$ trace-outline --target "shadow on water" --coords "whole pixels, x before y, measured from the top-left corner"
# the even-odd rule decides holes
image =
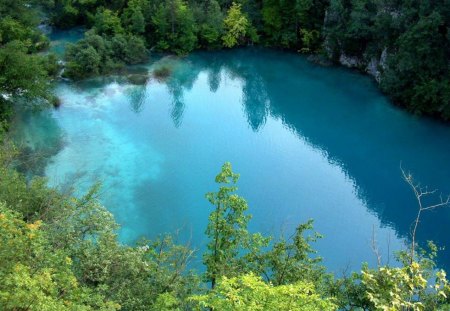
[[[342,69],[331,70],[314,66],[298,55],[284,55],[277,60],[281,53],[274,51],[242,50],[236,53],[197,54],[191,58],[209,73],[210,90],[217,89],[220,82],[219,73],[222,69],[243,80],[243,108],[251,128],[256,132],[260,129],[269,115],[283,120],[284,124],[315,147],[324,151],[330,162],[339,164],[358,186],[357,192],[372,213],[376,215],[384,225],[394,228],[400,237],[409,238],[412,223],[415,218],[418,208],[413,194],[401,177],[400,165],[411,173],[425,186],[436,188],[445,195],[450,193],[450,126],[436,121],[411,115],[393,106],[382,96],[368,77],[361,77],[359,73],[345,72],[346,79],[342,81]],[[450,208],[432,211],[423,215],[418,234],[419,244],[425,246],[430,239],[442,247],[450,245]],[[450,261],[450,250],[444,250],[439,253],[439,265],[447,265]],[[342,96],[336,96],[335,102],[322,93],[325,88],[339,94],[345,93],[347,101],[341,100]],[[272,62],[271,67],[279,68],[276,72],[267,68],[267,62]],[[297,78],[295,72],[300,73]]]
[[[176,66],[173,68],[173,72],[166,82],[167,87],[172,95],[172,107],[171,116],[176,127],[179,127],[181,124],[185,108],[184,97],[184,90],[191,90],[200,72],[199,67],[193,66],[188,62],[180,66]]]
[[[10,134],[15,143],[18,152],[17,159],[17,170],[29,177],[34,176],[45,176],[45,170],[52,157],[59,153],[64,146],[63,133],[61,129],[49,110],[36,111],[31,109],[19,109],[16,113],[11,128],[13,129]],[[15,126],[15,124],[27,124],[27,126]]]
[[[184,179],[192,180],[184,170],[187,166],[198,167],[215,166],[219,157],[214,154],[235,147],[236,132],[221,138],[222,149],[211,147],[217,138],[203,137],[212,140],[200,141],[188,127],[194,124],[187,111],[196,103],[187,100],[198,78],[206,74],[206,89],[213,93],[220,92],[221,86],[238,82],[242,86],[241,105],[251,133],[262,133],[272,119],[280,120],[288,130],[322,153],[328,162],[340,168],[356,186],[355,193],[373,215],[379,219],[383,226],[393,228],[399,237],[408,238],[411,224],[415,218],[417,207],[413,194],[401,177],[400,163],[425,185],[438,188],[445,194],[450,192],[450,146],[448,142],[450,135],[450,126],[408,114],[394,107],[382,96],[369,78],[338,68],[332,70],[315,66],[299,55],[259,49],[244,49],[209,53],[201,52],[182,59],[167,57],[157,61],[170,68],[170,74],[162,81],[154,80],[141,68],[127,74],[137,75],[144,80],[129,87],[120,83],[130,83],[125,76],[83,82],[70,86],[72,101],[84,101],[82,113],[75,106],[59,116],[63,123],[66,116],[76,135],[81,135],[92,145],[89,150],[109,150],[104,158],[93,153],[86,163],[91,169],[118,170],[115,177],[120,182],[133,181],[129,196],[125,196],[130,206],[142,204],[142,209],[165,210],[151,215],[166,215],[154,226],[161,226],[161,232],[174,218],[191,219],[175,208],[182,198],[204,186],[200,177],[194,176],[188,190]],[[49,113],[35,119],[24,116],[22,122],[29,131],[21,134],[25,141],[37,141],[39,146],[45,150],[47,159],[60,150],[61,132]],[[441,246],[450,245],[450,208],[425,213],[419,228],[418,238],[421,245],[431,239]],[[170,97],[167,102],[170,118],[167,125],[160,114],[162,110],[146,111],[146,106],[165,110],[165,96],[149,98],[149,94],[158,94],[159,88],[149,93],[146,85],[156,84],[168,90]],[[155,169],[166,163],[157,178],[135,183],[134,178],[142,174],[142,167],[148,167],[154,157],[158,158]],[[164,146],[169,151],[182,151],[182,155],[165,153],[157,156],[146,150],[152,142],[156,147]],[[212,115],[205,113],[195,119],[196,124],[206,124],[204,128],[217,126],[204,118]],[[450,251],[443,251],[438,258],[440,265],[449,267]],[[143,118],[139,119],[137,115],[155,117],[151,135]],[[147,133],[140,146],[130,142],[141,131]],[[130,116],[119,109],[122,102],[127,102],[134,113]],[[85,124],[73,126],[69,113],[80,113],[74,120]],[[111,110],[96,110],[97,101],[102,101]],[[121,118],[126,118],[116,132],[109,122],[119,122]],[[99,148],[93,136],[103,137],[105,144]],[[42,175],[46,163],[36,164],[36,172]],[[178,149],[164,142],[172,139],[181,145]],[[226,113],[229,106],[224,106],[217,112]],[[313,181],[318,184],[314,191],[321,191],[320,181]],[[257,161],[250,159],[248,165],[258,165]],[[104,166],[93,165],[91,161],[97,161]],[[137,213],[133,217],[142,218],[144,214]],[[79,149],[86,150],[86,145],[80,144]],[[202,101],[203,97],[193,97],[197,101]],[[288,163],[294,167],[302,163]],[[287,199],[297,194],[288,193]],[[181,210],[188,215],[192,210]],[[153,63],[145,68],[152,70]],[[47,151],[45,146],[54,146]],[[38,137],[33,138],[33,130]],[[205,172],[194,172],[198,175]]]

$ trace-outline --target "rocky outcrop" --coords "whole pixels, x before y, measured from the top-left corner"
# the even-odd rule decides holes
[[[387,48],[383,48],[385,49],[383,50],[381,55],[380,58],[379,64],[383,70],[386,70],[387,68],[387,59],[388,55]]]
[[[379,82],[381,73],[380,72],[378,69],[379,64],[379,60],[377,58],[373,57],[372,57],[366,68],[366,72],[370,75],[374,77],[377,82]]]
[[[47,35],[51,34],[53,30],[51,26],[46,22],[48,21],[43,21],[42,23],[37,26],[37,27],[43,34]]]
[[[342,52],[339,57],[338,62],[343,66],[350,68],[354,68],[358,69],[363,70],[368,74],[373,77],[379,83],[381,79],[382,72],[387,69],[387,61],[388,53],[386,47],[382,52],[379,58],[375,57],[368,58],[364,57],[363,58],[355,56],[349,56]],[[326,49],[326,46],[323,47]]]
[[[358,68],[362,66],[363,65],[363,61],[359,58],[355,56],[349,56],[344,53],[342,53],[339,58],[339,63],[344,66],[351,68]]]
[[[373,76],[375,80],[379,83],[381,79],[382,70],[383,72],[387,67],[387,66],[386,62],[388,53],[387,52],[387,48],[385,48],[382,52],[380,58],[372,57],[369,63],[367,64],[366,71],[369,75]]]

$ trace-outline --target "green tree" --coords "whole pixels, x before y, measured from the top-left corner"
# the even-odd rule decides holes
[[[289,240],[283,238],[272,246],[262,257],[262,273],[268,281],[275,285],[291,284],[302,280],[313,282],[319,287],[323,279],[325,271],[321,264],[321,258],[316,256],[316,251],[311,247],[311,243],[316,242],[321,236],[317,232],[307,236],[306,232],[313,229],[313,220],[307,222],[299,225],[295,232]]]
[[[146,25],[146,21],[143,12],[142,1],[136,0],[128,1],[128,6],[124,11],[122,15],[122,19],[124,20],[124,23],[128,29],[130,31],[135,34],[141,34],[145,32]]]
[[[265,32],[268,37],[271,44],[279,45],[288,48],[296,47],[298,38],[299,29],[299,25],[296,7],[296,1],[263,0],[262,17],[264,24],[264,28]]]
[[[132,35],[115,35],[111,40],[111,45],[112,57],[118,61],[127,64],[135,64],[140,63],[148,59],[147,50],[145,46],[144,40],[139,37]]]
[[[80,79],[95,75],[108,73],[121,68],[126,65],[139,63],[148,59],[147,49],[142,38],[134,35],[126,34],[117,34],[111,37],[101,36],[91,31],[86,34],[85,38],[74,44],[68,46],[65,56],[67,62],[66,65],[64,75],[74,79]]]
[[[5,44],[15,40],[24,41],[28,39],[32,36],[31,29],[17,20],[9,16],[7,16],[0,21],[0,43]]]
[[[28,54],[28,47],[26,43],[20,41],[14,40],[0,47],[0,95],[0,111],[7,109],[7,106],[11,107],[14,102],[19,102],[22,98],[24,103],[38,103],[52,98],[50,91],[50,86],[45,68],[41,57]]]
[[[65,70],[64,75],[72,78],[79,79],[90,76],[99,74],[102,63],[102,58],[101,56],[94,47],[89,45],[84,48],[81,43],[75,46],[69,46],[66,53],[66,58],[68,61]]]
[[[196,22],[198,26],[198,38],[200,47],[205,48],[215,48],[221,46],[221,38],[223,31],[223,15],[219,3],[215,0],[202,0],[204,1],[199,1],[194,9],[194,14]]]
[[[226,47],[231,48],[244,42],[248,39],[255,41],[257,40],[257,37],[255,31],[247,17],[241,10],[241,5],[233,2],[227,13],[227,15],[224,20],[224,25],[225,33],[222,37],[223,45]]]
[[[98,10],[94,18],[94,27],[97,33],[101,35],[111,36],[124,33],[122,26],[121,21],[117,13],[112,11],[108,9]]]
[[[52,23],[61,28],[69,28],[75,26],[79,21],[81,13],[76,4],[73,0],[53,0],[48,6],[50,12],[50,16]]]
[[[434,10],[431,14],[421,17],[417,23],[401,34],[397,41],[399,51],[388,58],[388,66],[381,79],[381,88],[387,92],[398,102],[402,104],[415,113],[440,115],[446,119],[450,119],[450,65],[448,61],[448,57],[450,50],[450,44],[442,30],[445,18],[438,12]]]
[[[169,50],[181,55],[192,51],[196,46],[197,42],[196,31],[196,27],[192,11],[186,3],[181,0],[167,0],[160,4],[156,13],[152,18],[152,22],[155,28],[155,33],[157,37],[157,48],[161,50]]]
[[[35,27],[39,23],[39,19],[38,12],[33,9],[33,1],[19,0],[4,0],[0,2],[0,16],[2,19],[8,17],[19,22],[22,25],[26,27]]]
[[[282,32],[283,23],[280,5],[278,0],[263,0],[262,16],[264,28],[264,32],[268,39],[271,44],[275,44],[279,41],[283,31]]]
[[[251,216],[244,214],[248,208],[246,200],[234,193],[238,189],[235,185],[239,179],[239,175],[232,172],[231,163],[225,163],[222,167],[221,171],[215,178],[216,183],[221,185],[218,192],[211,192],[206,195],[209,202],[215,207],[210,215],[206,233],[210,240],[208,244],[208,249],[203,256],[203,261],[207,269],[206,274],[206,279],[211,282],[212,288],[215,286],[217,279],[223,276],[232,276],[251,271],[254,260],[263,247],[268,245],[269,239],[263,237],[259,234],[250,234],[247,230],[247,226]]]

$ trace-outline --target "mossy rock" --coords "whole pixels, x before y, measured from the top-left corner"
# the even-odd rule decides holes
[[[51,101],[52,106],[56,109],[58,109],[62,104],[62,102],[60,98],[55,96],[55,97],[52,98]]]
[[[170,75],[171,75],[172,71],[169,67],[165,66],[161,66],[163,67],[156,68],[153,72],[153,74],[154,78],[160,81],[166,80]]]

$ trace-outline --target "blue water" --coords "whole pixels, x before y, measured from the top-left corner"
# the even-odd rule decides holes
[[[81,27],[77,27],[69,30],[61,30],[55,29],[50,32],[49,37],[51,41],[50,48],[49,50],[57,55],[62,57],[66,49],[67,44],[74,43],[83,38],[85,29]]]
[[[402,247],[417,212],[414,196],[401,177],[400,166],[412,172],[425,185],[450,193],[450,126],[411,115],[391,105],[369,78],[348,70],[315,66],[297,54],[260,49],[241,49],[232,51],[196,53],[186,58],[162,57],[119,77],[112,77],[75,83],[60,83],[55,89],[63,104],[58,110],[28,116],[16,125],[21,137],[37,148],[45,142],[51,145],[59,144],[58,151],[44,169],[52,185],[62,188],[73,185],[80,193],[99,180],[103,183],[101,199],[122,226],[119,238],[125,243],[132,243],[141,236],[154,237],[161,233],[179,231],[179,241],[190,241],[193,246],[201,249],[207,243],[204,233],[211,208],[204,198],[204,193],[218,189],[213,180],[224,161],[230,161],[235,171],[240,173],[239,193],[247,199],[253,216],[249,229],[277,236],[291,233],[297,224],[313,217],[316,230],[325,236],[316,246],[329,269],[338,273],[347,268],[358,269],[363,261],[375,264],[371,241],[374,232],[384,261],[390,260],[388,254]],[[442,246],[450,246],[450,208],[425,213],[419,228],[418,237],[421,244],[430,239]],[[163,66],[171,69],[171,74],[166,80],[152,77],[152,71]],[[148,73],[147,83],[139,85],[130,83],[128,78],[137,72],[140,77]],[[444,251],[440,253],[440,265],[449,267],[450,252]]]

